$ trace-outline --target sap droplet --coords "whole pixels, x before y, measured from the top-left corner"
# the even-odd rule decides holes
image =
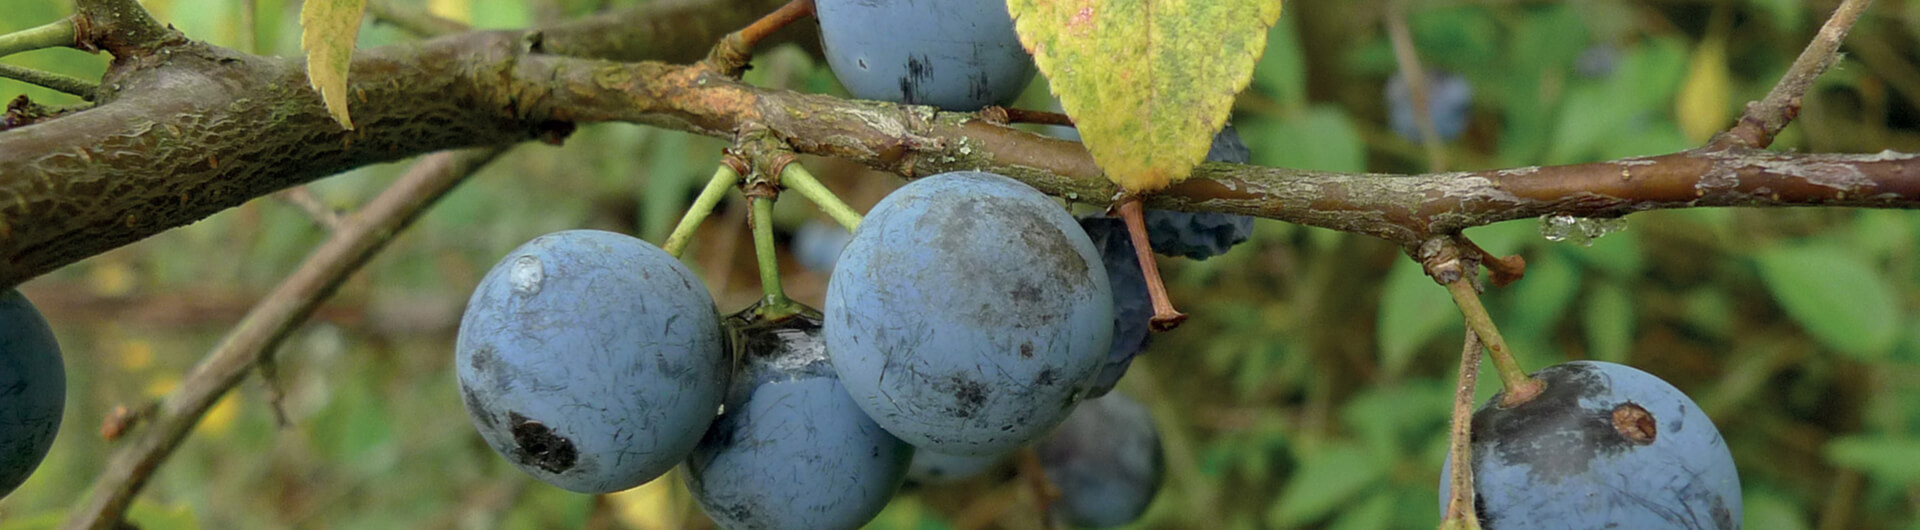
[[[544,277],[543,263],[537,257],[530,255],[523,255],[515,259],[509,274],[509,282],[517,294],[532,295],[539,293]]]
[[[1626,229],[1625,217],[1607,218],[1583,218],[1565,214],[1550,214],[1540,217],[1540,232],[1545,239],[1557,242],[1568,241],[1585,246],[1591,246],[1593,241],[1610,233]]]

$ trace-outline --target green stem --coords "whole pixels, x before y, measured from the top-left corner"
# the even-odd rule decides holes
[[[773,199],[755,196],[751,201],[751,215],[749,219],[763,294],[763,298],[758,311],[766,318],[777,318],[798,311],[796,306],[785,294],[781,282],[778,260],[774,243],[772,209]]]
[[[708,217],[729,188],[739,179],[740,175],[727,165],[722,164],[673,230],[664,244],[662,248],[671,255],[679,257],[699,225]]]
[[[69,17],[52,23],[0,36],[0,57],[31,50],[60,47],[70,47],[76,45],[76,30],[73,19]]]
[[[79,78],[7,64],[0,64],[0,78],[8,78],[74,95],[90,101],[99,86],[96,84]]]
[[[1463,314],[1471,332],[1477,334],[1489,351],[1489,355],[1505,389],[1500,405],[1508,407],[1528,402],[1545,388],[1542,382],[1529,376],[1514,359],[1507,345],[1480,300],[1470,275],[1464,275],[1460,278],[1447,284],[1450,293]]]
[[[860,214],[841,200],[832,192],[823,185],[798,162],[786,165],[781,174],[781,183],[788,188],[799,193],[815,204],[850,232],[855,231],[862,219]]]

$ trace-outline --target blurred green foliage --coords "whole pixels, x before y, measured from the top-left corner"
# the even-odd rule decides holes
[[[525,240],[553,230],[596,226],[660,240],[717,159],[721,141],[627,125],[587,125],[562,147],[522,146],[474,177],[359,273],[281,351],[277,380],[252,380],[216,408],[156,476],[132,514],[143,528],[671,528],[708,526],[674,477],[606,498],[576,495],[533,482],[490,452],[466,423],[449,368],[453,332],[470,289],[498,257]],[[1584,246],[1545,241],[1535,221],[1514,221],[1468,231],[1490,251],[1527,257],[1528,277],[1486,295],[1497,322],[1528,367],[1587,357],[1631,363],[1686,389],[1719,425],[1742,469],[1749,529],[1920,528],[1920,325],[1920,215],[1900,211],[1724,209],[1635,213],[1627,229]],[[1152,405],[1168,445],[1169,481],[1141,527],[1385,529],[1433,526],[1449,399],[1462,327],[1450,300],[1392,246],[1369,238],[1264,221],[1253,242],[1208,262],[1164,261],[1177,301],[1194,316],[1181,330],[1159,337],[1120,388]],[[1826,2],[1624,0],[1591,2],[1413,2],[1408,21],[1426,67],[1463,75],[1475,89],[1467,135],[1445,147],[1457,170],[1579,162],[1687,149],[1676,96],[1693,76],[1727,75],[1724,93],[1686,100],[1728,114],[1765,92],[1825,17]],[[23,287],[60,333],[72,380],[67,423],[45,467],[0,506],[0,529],[51,528],[82,498],[113,447],[97,430],[114,406],[138,407],[167,393],[235,320],[326,236],[297,208],[268,198],[48,275]],[[1382,85],[1397,66],[1382,27],[1383,1],[1291,0],[1236,116],[1258,164],[1343,171],[1426,171],[1421,147],[1387,130]],[[1914,76],[1920,2],[1880,2],[1853,33],[1844,62],[1819,83],[1775,149],[1849,152],[1920,151],[1920,81]],[[1005,470],[952,486],[905,490],[875,528],[1037,528],[1031,494]],[[739,207],[730,200],[687,254],[728,312],[758,296]],[[418,4],[483,27],[509,27],[636,2],[613,0],[421,0]],[[147,0],[147,7],[191,37],[237,47],[241,21],[236,0]],[[840,94],[825,66],[797,47],[764,49],[748,79],[762,85]],[[402,165],[362,167],[311,186],[326,204],[348,210],[383,189]],[[838,161],[808,159],[814,171],[859,208],[878,200],[897,180]],[[297,1],[257,0],[260,53],[297,55]],[[7,63],[97,79],[107,59],[66,49],[7,56]],[[15,0],[0,8],[0,33],[46,23],[69,11],[64,0]],[[1726,72],[1702,72],[1692,59],[1716,16],[1728,23]],[[796,298],[818,304],[825,277],[788,264],[786,284]],[[0,79],[0,95],[66,105],[70,97]],[[375,21],[361,33],[361,47],[405,43],[410,36]],[[787,229],[816,214],[801,201],[783,201],[776,218]],[[1044,84],[1036,82],[1021,106],[1048,107]]]

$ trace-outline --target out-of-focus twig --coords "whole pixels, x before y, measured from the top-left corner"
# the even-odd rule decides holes
[[[379,21],[384,22],[420,37],[431,37],[463,32],[470,29],[467,25],[458,21],[438,16],[426,10],[413,7],[396,5],[390,0],[375,0],[367,4],[367,14]]]
[[[1871,4],[1871,0],[1844,0],[1835,10],[1817,34],[1763,100],[1748,103],[1745,111],[1733,128],[1718,135],[1709,143],[1709,147],[1718,148],[1742,147],[1763,148],[1771,144],[1777,134],[1799,114],[1802,97],[1815,80],[1838,60],[1838,48],[1863,11]]]
[[[301,210],[317,224],[330,231],[336,231],[340,229],[343,222],[339,212],[327,206],[306,185],[300,185],[277,193],[275,197]]]
[[[241,0],[240,7],[240,22],[241,30],[239,34],[238,45],[239,49],[248,53],[255,54],[261,53],[258,42],[256,23],[257,0]]]
[[[1407,22],[1403,2],[1396,0],[1388,3],[1387,11],[1384,18],[1401,75],[1406,79],[1416,126],[1428,160],[1428,172],[1446,172],[1448,163],[1445,150],[1432,118],[1429,79],[1419,60]]]
[[[506,150],[500,146],[430,154],[337,230],[269,295],[260,301],[190,373],[177,390],[166,398],[135,438],[118,449],[92,487],[92,497],[66,521],[64,528],[106,530],[119,528],[134,497],[212,405],[289,336],[341,283],[431,205],[474,171]]]

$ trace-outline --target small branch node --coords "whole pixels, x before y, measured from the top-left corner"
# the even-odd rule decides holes
[[[144,405],[137,407],[129,407],[125,405],[116,405],[104,420],[100,429],[100,436],[107,441],[115,441],[124,436],[154,414],[158,407],[158,401],[150,401]]]
[[[1062,113],[1000,107],[991,107],[984,109],[982,119],[992,120],[984,114],[988,109],[997,109],[1005,116],[1000,123],[1004,124],[1013,123],[1022,123],[1074,127],[1076,123],[1067,115]]]
[[[305,185],[286,189],[274,196],[280,200],[299,209],[318,225],[329,231],[339,231],[344,223],[340,212],[328,206]]]
[[[1000,125],[1006,125],[1010,123],[1010,116],[1009,109],[996,105],[990,105],[980,110],[977,114],[981,120]]]
[[[814,0],[792,0],[780,8],[740,30],[723,37],[702,62],[708,67],[727,76],[737,78],[746,70],[754,50],[762,40],[794,21],[814,14]]]

